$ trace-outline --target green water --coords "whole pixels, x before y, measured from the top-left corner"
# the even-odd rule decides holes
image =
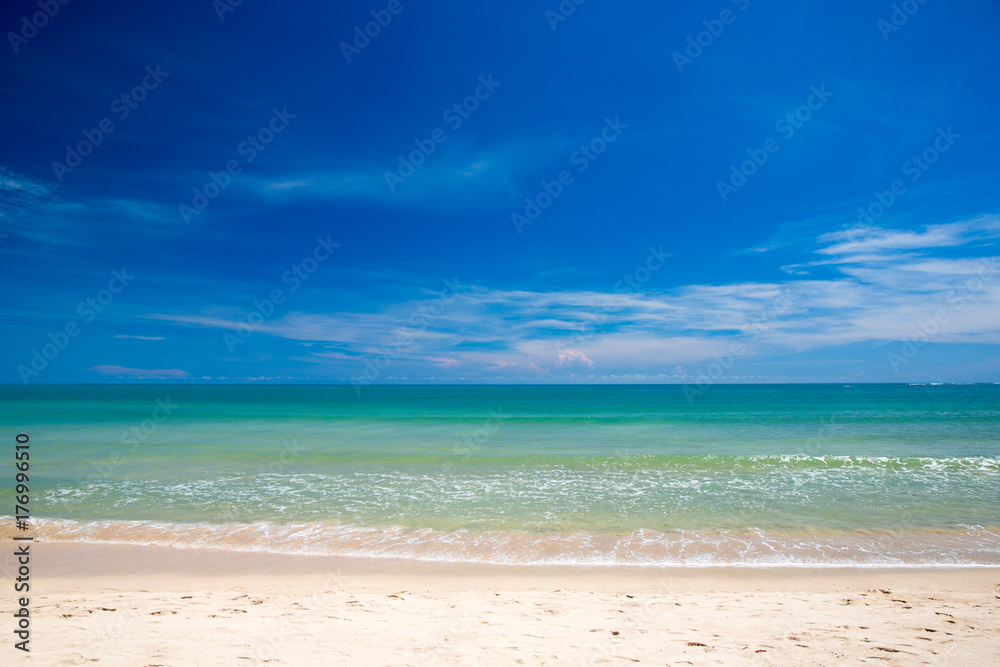
[[[625,534],[636,531],[774,531],[816,534],[867,531],[970,531],[993,537],[1000,521],[1000,385],[815,385],[715,386],[689,401],[680,386],[428,386],[366,387],[358,397],[350,386],[199,386],[0,386],[0,434],[13,446],[16,432],[31,435],[34,515],[71,524],[85,539],[87,522],[158,522],[167,525],[336,525],[381,531],[433,531],[438,537],[470,532]],[[0,502],[12,504],[11,489],[1,489]]]

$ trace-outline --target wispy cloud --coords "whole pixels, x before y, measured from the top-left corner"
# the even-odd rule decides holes
[[[829,258],[805,263],[788,265],[781,268],[787,272],[802,275],[808,274],[808,268],[826,265],[839,264],[873,265],[879,263],[901,261],[923,256],[929,251],[960,247],[1000,238],[1000,216],[988,215],[954,223],[928,225],[922,231],[885,229],[880,227],[856,227],[823,234],[817,240],[815,252]]]
[[[247,193],[271,199],[291,199],[308,198],[331,199],[354,198],[377,200],[383,203],[419,203],[432,206],[442,206],[457,201],[474,202],[486,194],[501,193],[507,197],[515,195],[513,184],[525,173],[551,163],[565,161],[576,145],[590,136],[575,137],[557,133],[529,140],[522,138],[485,146],[473,145],[450,139],[410,172],[404,170],[403,182],[395,182],[391,189],[386,173],[399,175],[400,155],[387,155],[384,161],[314,167],[277,174],[242,179],[239,183]],[[401,145],[399,154],[408,155],[414,148],[414,144]]]
[[[37,244],[48,246],[80,246],[101,244],[108,235],[119,233],[124,229],[135,229],[162,233],[176,227],[176,210],[156,203],[135,198],[84,194],[71,195],[54,185],[16,174],[0,165],[0,220],[4,230]]]
[[[465,160],[442,159],[422,165],[402,183],[395,183],[391,190],[385,173],[394,173],[398,162],[394,161],[379,165],[372,164],[354,171],[320,170],[293,173],[276,177],[257,179],[247,182],[248,187],[253,188],[257,195],[270,199],[339,199],[350,198],[374,200],[389,204],[421,202],[439,204],[441,197],[457,197],[463,200],[473,200],[484,193],[506,190],[513,165],[497,164],[479,155]]]
[[[130,368],[114,365],[100,365],[89,368],[93,371],[105,376],[121,378],[140,379],[182,379],[188,377],[188,372],[178,369],[140,369]]]
[[[49,196],[55,188],[52,184],[38,181],[16,173],[5,167],[0,166],[0,206],[11,206],[29,204]]]
[[[984,218],[973,221],[931,227],[920,234],[873,228],[850,240],[840,232],[821,236],[815,253],[835,258],[841,275],[826,279],[793,279],[779,283],[742,282],[725,285],[686,285],[661,293],[618,294],[592,291],[547,292],[470,287],[422,331],[408,326],[408,317],[419,308],[420,301],[401,303],[375,313],[291,313],[261,325],[260,332],[280,338],[336,347],[337,352],[319,349],[305,358],[320,363],[356,364],[363,355],[374,355],[404,331],[413,336],[400,361],[491,372],[524,369],[529,362],[539,369],[672,367],[711,358],[735,340],[745,339],[747,328],[780,299],[786,304],[756,345],[754,354],[788,353],[856,343],[901,340],[912,335],[915,326],[976,280],[980,280],[974,299],[968,299],[935,340],[942,342],[1000,344],[1000,268],[995,257],[984,254],[979,242],[995,237],[997,218]],[[215,315],[156,315],[150,317],[182,324],[225,329],[234,327],[237,320]],[[910,250],[957,249],[976,254],[959,258],[914,255]],[[579,344],[570,344],[579,332]]]
[[[982,239],[994,239],[1000,237],[1000,217],[989,215],[955,223],[928,225],[921,232],[889,230],[873,227],[840,231],[822,235],[819,239],[820,243],[834,241],[833,245],[816,251],[822,254],[835,255],[859,254],[872,252],[953,247]]]

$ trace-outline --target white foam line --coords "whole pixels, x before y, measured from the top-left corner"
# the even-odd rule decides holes
[[[154,546],[188,550],[203,550],[319,557],[340,557],[464,564],[477,564],[532,567],[553,566],[621,567],[700,568],[744,568],[757,569],[790,568],[814,569],[819,568],[855,568],[876,569],[909,568],[959,569],[964,568],[1000,568],[1000,564],[968,562],[961,563],[947,562],[922,562],[914,563],[892,562],[859,562],[855,561],[825,562],[786,561],[776,562],[746,562],[742,561],[720,562],[667,561],[653,562],[561,559],[530,561],[513,561],[500,559],[468,558],[450,558],[404,554],[361,553],[351,550],[336,553],[295,550],[281,550],[253,547],[237,547],[202,544],[181,544],[162,542],[129,542],[120,540],[70,539],[46,538],[48,543],[114,544],[132,546]]]

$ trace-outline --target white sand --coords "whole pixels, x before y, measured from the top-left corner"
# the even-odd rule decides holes
[[[36,663],[47,665],[561,665],[572,664],[949,665],[1000,665],[1000,569],[736,569],[513,568],[181,550],[165,548],[36,543],[32,548],[32,637],[30,658],[13,649],[12,594],[4,593],[0,664]]]

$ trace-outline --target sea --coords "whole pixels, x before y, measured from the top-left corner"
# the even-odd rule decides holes
[[[0,485],[0,522],[15,535],[14,450],[18,433],[30,438],[29,531],[40,542],[100,543],[526,566],[550,564],[641,567],[910,567],[999,566],[1000,562],[1000,384],[919,384],[711,385],[694,390],[678,385],[387,386],[191,385],[0,385],[0,434],[10,455]]]

